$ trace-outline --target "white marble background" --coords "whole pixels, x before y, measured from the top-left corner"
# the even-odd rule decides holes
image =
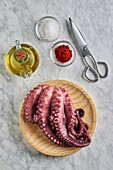
[[[113,170],[113,91],[113,0],[39,0],[21,0],[17,1],[13,0],[0,0],[0,170],[74,170]],[[90,94],[96,106],[98,119],[97,126],[94,136],[93,136],[91,145],[72,155],[64,157],[52,157],[44,155],[33,149],[24,138],[21,132],[19,124],[19,113],[22,102],[27,92],[35,86],[45,81],[53,79],[65,79],[71,81],[80,85]],[[60,68],[52,63],[49,57],[49,51],[53,43],[40,42],[36,37],[34,28],[37,21],[42,17],[47,15],[51,15],[58,18],[61,24],[62,30],[59,40],[63,39],[72,42],[66,25],[66,21],[70,16],[75,21],[88,42],[90,48],[96,59],[106,61],[108,64],[110,69],[108,78],[99,80],[99,82],[92,84],[84,80],[81,76],[84,66],[79,55],[77,53],[76,61],[71,66],[64,68]],[[35,47],[40,54],[41,61],[38,69],[32,76],[29,81],[25,81],[25,80],[13,75],[7,71],[4,65],[4,60],[8,51],[14,44],[16,39],[18,39],[24,43],[29,43]]]

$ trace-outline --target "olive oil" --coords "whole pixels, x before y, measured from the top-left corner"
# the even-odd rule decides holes
[[[39,57],[38,53],[31,45],[25,44],[21,44],[21,47],[27,51],[28,56],[27,60],[23,61],[25,62],[20,62],[15,59],[14,55],[16,48],[16,46],[13,47],[8,53],[6,59],[7,64],[8,68],[13,74],[24,77],[25,79],[26,77],[26,73],[28,77],[29,76],[37,69],[37,68],[39,64]]]

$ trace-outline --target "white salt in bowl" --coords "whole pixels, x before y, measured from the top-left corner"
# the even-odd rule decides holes
[[[37,22],[35,29],[36,33],[36,34],[38,38],[39,39],[43,41],[50,42],[55,41],[60,35],[61,29],[59,21],[55,18],[51,16],[47,16],[42,18]]]

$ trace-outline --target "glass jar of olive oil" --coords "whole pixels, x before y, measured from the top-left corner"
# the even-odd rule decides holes
[[[17,39],[16,41],[16,46],[15,46],[8,52],[6,61],[7,63],[8,69],[13,73],[19,76],[21,76],[25,78],[27,78],[31,76],[32,74],[37,68],[39,64],[39,56],[37,51],[31,46],[27,44],[21,44],[20,46],[20,43]]]

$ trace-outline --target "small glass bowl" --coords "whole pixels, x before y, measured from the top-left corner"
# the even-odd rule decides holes
[[[53,45],[51,50],[50,51],[50,57],[53,62],[54,63],[59,66],[64,67],[71,65],[74,61],[75,60],[76,52],[74,47],[70,42],[66,41],[59,41]],[[60,46],[63,45],[68,45],[70,50],[72,51],[72,55],[71,59],[67,62],[64,63],[60,62],[56,59],[55,52],[55,47],[56,49],[59,45]]]
[[[36,33],[36,34],[39,40],[41,40],[47,42],[51,42],[57,40],[60,35],[61,29],[59,21],[55,18],[51,16],[47,16],[42,18],[37,22],[35,29]]]

